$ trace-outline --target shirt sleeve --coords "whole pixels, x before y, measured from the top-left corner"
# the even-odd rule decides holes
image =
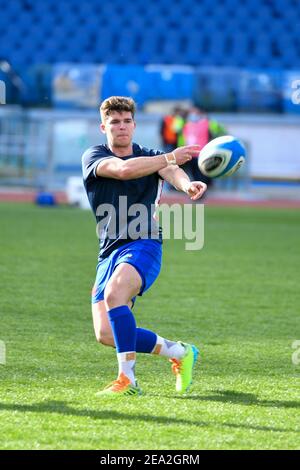
[[[137,156],[148,156],[150,157],[157,156],[167,153],[163,151],[155,149],[151,149],[144,147],[141,146],[137,144],[133,144],[134,154]]]
[[[98,146],[100,147],[92,147],[87,150],[82,157],[82,168],[83,178],[85,181],[91,178],[97,178],[96,171],[98,164],[102,161],[106,159],[113,158],[113,155],[109,154],[104,147]]]
[[[157,156],[165,154],[167,152],[165,152],[161,150],[156,150],[153,149],[149,150],[149,155],[152,156]]]

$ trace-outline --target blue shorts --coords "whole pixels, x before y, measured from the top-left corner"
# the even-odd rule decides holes
[[[97,273],[96,278],[92,292],[92,303],[96,303],[104,299],[104,290],[116,267],[121,263],[128,263],[135,267],[142,279],[142,286],[138,295],[140,296],[150,288],[158,276],[161,268],[162,250],[162,244],[156,240],[146,239],[142,239],[128,243],[113,251],[110,256],[99,262],[96,269]],[[132,300],[134,304],[135,297]]]

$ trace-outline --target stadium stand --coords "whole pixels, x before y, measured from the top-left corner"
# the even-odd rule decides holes
[[[0,60],[8,62],[26,85],[21,92],[21,101],[33,104],[40,99],[42,94],[37,85],[37,81],[49,83],[52,64],[60,63],[85,64],[132,64],[136,65],[159,64],[175,64],[199,67],[225,67],[258,68],[267,71],[300,69],[300,2],[292,0],[217,0],[212,4],[210,0],[175,0],[172,4],[167,0],[136,0],[125,5],[119,0],[91,0],[87,3],[74,0],[15,0],[11,2],[0,0]]]

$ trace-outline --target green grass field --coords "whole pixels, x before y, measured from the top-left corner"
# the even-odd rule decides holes
[[[142,397],[120,400],[95,398],[95,392],[115,378],[117,370],[114,350],[97,344],[94,338],[90,309],[90,291],[94,280],[97,250],[95,226],[91,213],[69,208],[42,209],[24,204],[0,204],[0,275],[1,307],[0,340],[5,342],[7,350],[7,365],[0,365],[0,449],[153,449],[300,449],[300,365],[292,364],[292,341],[300,340],[299,243],[300,213],[294,210],[205,207],[205,246],[201,252],[185,252],[183,241],[165,241],[162,274],[148,293],[139,299],[134,309],[138,325],[150,328],[169,339],[179,339],[197,344],[201,352],[191,393],[185,397],[176,395],[169,363],[164,357],[138,356],[137,375],[144,393]]]

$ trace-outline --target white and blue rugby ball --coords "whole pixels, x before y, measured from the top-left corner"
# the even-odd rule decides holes
[[[246,156],[246,151],[244,146],[241,141],[230,135],[226,135],[214,139],[204,146],[199,155],[198,160],[198,165],[201,173],[211,178],[230,176],[240,168],[244,164]]]

